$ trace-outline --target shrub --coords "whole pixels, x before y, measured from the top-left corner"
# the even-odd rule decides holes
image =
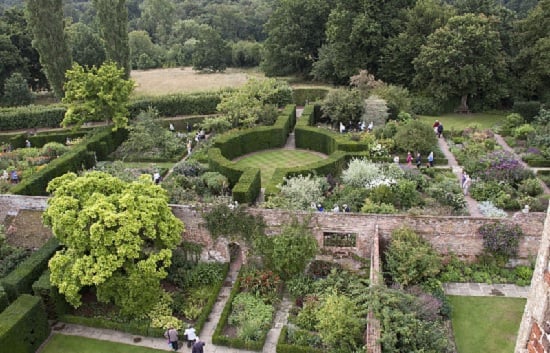
[[[58,142],[49,142],[44,145],[41,150],[41,155],[51,158],[56,158],[67,152],[70,148],[70,147]]]
[[[360,211],[363,213],[372,214],[395,214],[399,212],[392,204],[384,203],[377,203],[367,198],[364,202],[363,206],[362,206]]]
[[[264,304],[263,300],[249,293],[241,293],[236,295],[232,303],[232,311],[227,322],[230,324],[237,327],[237,331],[238,337],[242,339],[246,342],[259,340],[264,336],[271,325],[274,309],[271,305]]]
[[[397,128],[397,132],[394,137],[395,142],[395,146],[398,151],[405,152],[411,151],[414,152],[419,152],[422,154],[426,154],[433,149],[437,142],[437,138],[431,126],[418,120],[413,120],[401,125]]]
[[[513,113],[506,116],[502,125],[500,128],[500,133],[505,136],[511,135],[513,130],[518,127],[522,125],[525,121],[521,115],[516,113]]]
[[[531,122],[535,116],[537,116],[539,112],[541,107],[541,103],[536,101],[518,101],[514,102],[513,109],[514,113],[518,113],[520,115],[524,118],[527,123]]]
[[[517,225],[510,225],[503,223],[495,223],[493,224],[487,224],[483,225],[478,229],[478,233],[483,237],[483,241],[484,251],[488,254],[492,255],[497,258],[507,261],[508,259],[517,255],[519,247],[519,240],[523,233],[522,229]]]
[[[18,72],[13,72],[11,76],[6,79],[4,83],[3,96],[2,103],[7,106],[22,106],[30,104],[32,102],[33,98],[32,92],[29,90],[29,86],[22,74]]]
[[[478,206],[479,210],[483,216],[488,217],[507,217],[507,213],[503,210],[497,207],[490,201],[482,201],[477,204],[479,205]]]
[[[441,268],[441,260],[430,244],[410,229],[403,227],[393,231],[390,244],[385,254],[385,263],[389,274],[394,281],[405,287],[416,284],[420,284],[424,281],[438,274]]]
[[[535,133],[535,129],[532,125],[528,124],[523,124],[513,129],[513,136],[518,139],[523,140],[527,140],[531,135],[532,137]]]
[[[533,177],[533,173],[522,166],[521,164],[511,153],[502,151],[495,151],[484,157],[480,158],[472,174],[485,181],[491,181],[491,180],[508,183],[512,185],[516,185],[525,179]]]
[[[310,175],[305,176],[300,175],[294,177],[284,178],[284,183],[280,187],[280,194],[270,198],[266,206],[268,207],[279,208],[283,207],[290,210],[306,210],[310,208],[312,204],[324,203],[324,193],[328,188],[328,184],[325,177],[314,177]]]
[[[539,195],[543,193],[544,191],[541,185],[539,180],[535,178],[532,178],[528,179],[522,180],[518,187],[518,191],[521,193],[534,197]]]

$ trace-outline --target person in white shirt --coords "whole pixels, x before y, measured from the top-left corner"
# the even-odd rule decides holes
[[[187,342],[187,347],[191,348],[193,344],[196,340],[197,339],[196,332],[195,328],[190,325],[188,325],[184,332],[184,337],[186,338]]]

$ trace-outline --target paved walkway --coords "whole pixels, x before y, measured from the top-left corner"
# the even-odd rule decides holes
[[[511,284],[496,284],[474,283],[443,283],[444,290],[447,295],[466,296],[499,296],[515,298],[527,298],[531,286],[519,286]]]
[[[438,138],[438,146],[443,153],[445,157],[448,161],[448,166],[452,168],[453,173],[457,176],[457,181],[461,186],[462,171],[462,167],[459,166],[457,161],[453,154],[450,151],[447,143],[444,138]],[[479,210],[478,206],[477,201],[468,195],[465,195],[465,199],[467,203],[468,213],[473,217],[481,217],[483,216]]]

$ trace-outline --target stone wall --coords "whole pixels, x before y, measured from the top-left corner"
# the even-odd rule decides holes
[[[516,343],[515,353],[550,353],[550,307],[549,303],[550,299],[550,217],[547,216],[544,226],[535,268],[531,283],[531,288],[524,311]]]
[[[353,254],[365,258],[370,257],[372,240],[376,227],[378,227],[382,251],[384,245],[389,239],[392,230],[405,225],[411,228],[426,238],[439,251],[444,254],[452,252],[463,258],[470,259],[482,251],[482,239],[476,232],[480,226],[488,222],[505,222],[519,224],[526,235],[520,240],[519,258],[525,262],[537,254],[545,217],[545,213],[517,213],[512,217],[505,219],[466,217],[442,217],[399,215],[371,215],[355,213],[339,213],[325,212],[321,213],[293,212],[250,208],[249,212],[262,216],[267,223],[267,234],[277,234],[284,225],[289,224],[294,217],[302,221],[307,220],[324,254],[328,254],[337,259],[348,257]],[[218,261],[229,261],[228,245],[233,242],[240,245],[246,260],[247,246],[237,240],[221,238],[214,240],[206,229],[202,215],[207,209],[203,207],[172,205],[173,213],[185,223],[186,229],[183,236],[185,240],[204,245],[203,260]],[[45,210],[47,198],[12,195],[0,195],[0,222],[9,213],[16,214],[19,209]],[[352,233],[357,234],[355,247],[323,247],[323,232]]]

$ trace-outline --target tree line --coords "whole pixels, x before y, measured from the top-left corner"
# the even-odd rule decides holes
[[[439,102],[454,101],[465,110],[508,105],[515,100],[549,100],[550,60],[547,54],[550,47],[550,0],[391,0],[382,2],[374,0],[143,0],[91,1],[27,0],[24,7],[5,0],[2,5],[17,5],[3,10],[0,19],[0,65],[0,93],[4,94],[4,85],[13,73],[19,73],[32,89],[51,87],[58,97],[62,97],[64,74],[73,61],[84,66],[99,66],[106,60],[117,62],[128,74],[131,69],[146,69],[160,67],[193,66],[197,70],[223,71],[227,67],[260,67],[269,76],[299,75],[303,78],[338,84],[348,84],[350,78],[364,69],[382,81],[409,89],[417,95],[430,97]]]

